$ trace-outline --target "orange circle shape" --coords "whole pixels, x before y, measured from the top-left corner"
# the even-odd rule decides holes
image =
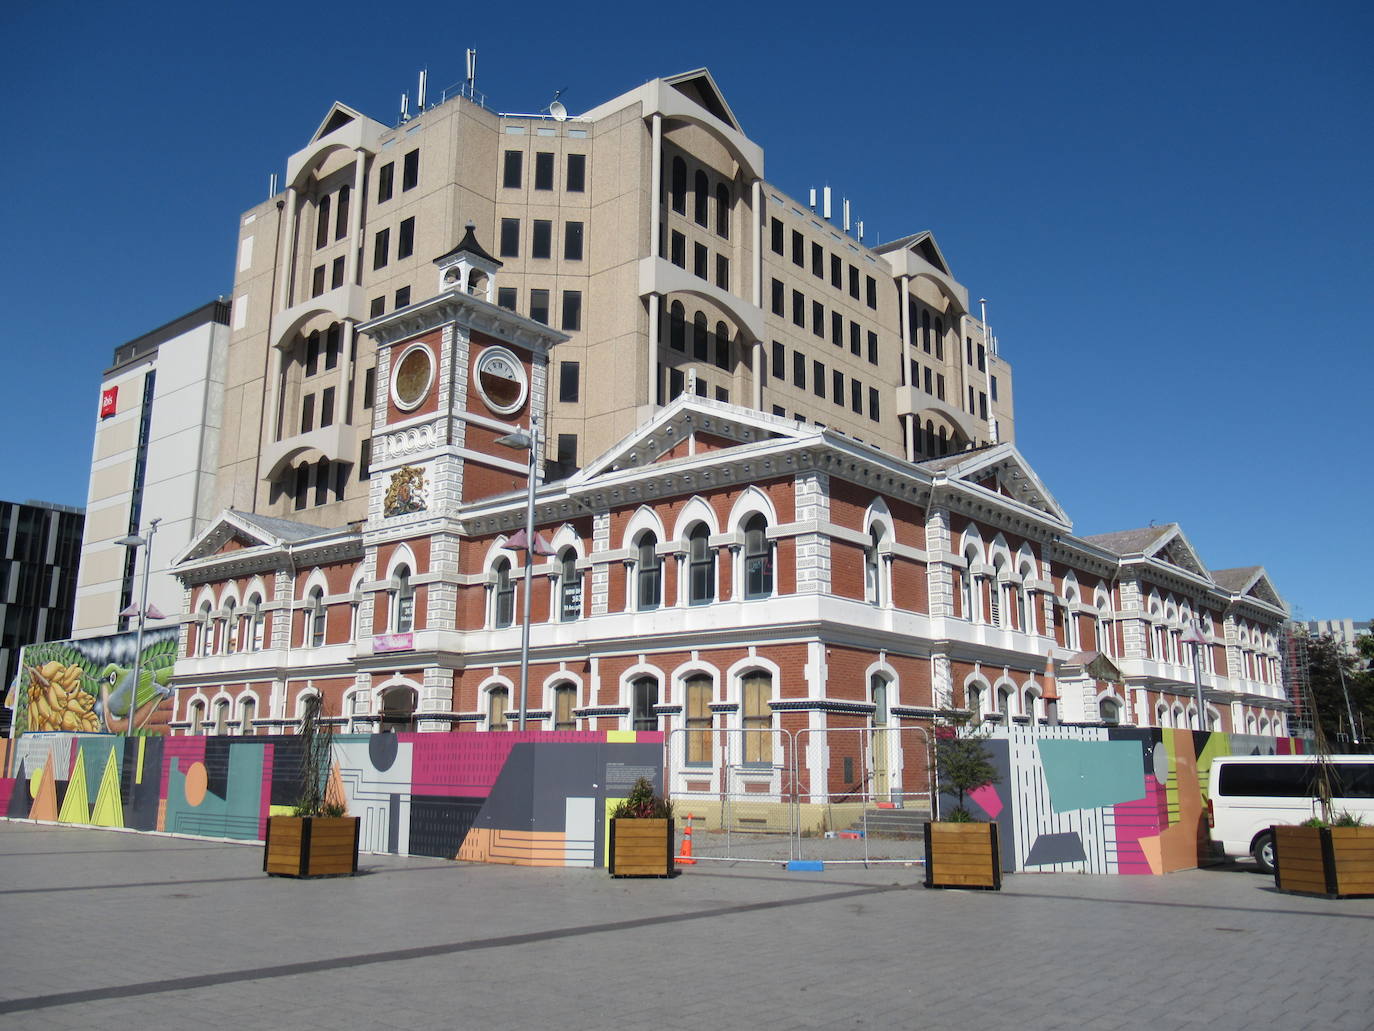
[[[204,763],[198,761],[192,763],[186,771],[184,785],[184,793],[188,804],[193,807],[199,806],[205,800],[208,784],[208,775]]]

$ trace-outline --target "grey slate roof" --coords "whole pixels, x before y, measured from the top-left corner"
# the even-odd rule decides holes
[[[1118,555],[1131,555],[1145,552],[1163,536],[1177,528],[1177,524],[1171,523],[1166,525],[1141,528],[1091,536],[1083,538],[1088,542]]]
[[[1260,565],[1213,571],[1212,576],[1216,583],[1224,589],[1234,592],[1244,589],[1247,585],[1262,568]]]
[[[229,512],[238,519],[280,540],[291,543],[341,532],[347,528],[325,528],[305,523],[230,509]]]

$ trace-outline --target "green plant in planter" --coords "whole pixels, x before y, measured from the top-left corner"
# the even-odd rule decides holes
[[[1298,826],[1312,828],[1339,827],[1361,827],[1365,826],[1363,818],[1358,815],[1347,812],[1341,812],[1329,821],[1316,815]]]
[[[317,816],[340,817],[346,815],[346,808],[342,803],[326,799],[327,782],[330,770],[333,726],[323,722],[320,700],[312,697],[306,700],[299,736],[302,742],[302,755],[298,798],[293,811],[294,816]]]
[[[633,786],[629,795],[613,810],[611,815],[613,819],[627,819],[671,818],[673,814],[673,807],[671,802],[656,794],[652,785],[646,777],[640,777]]]
[[[986,746],[986,733],[971,726],[972,715],[948,709],[941,711],[940,718],[944,725],[937,731],[935,765],[939,785],[945,790],[952,790],[958,798],[956,807],[943,817],[946,822],[977,822],[964,803],[966,794],[984,786],[1000,782],[1000,777],[991,760],[991,756]]]

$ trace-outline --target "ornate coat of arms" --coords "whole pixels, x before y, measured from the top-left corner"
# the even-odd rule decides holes
[[[405,466],[392,474],[385,498],[384,507],[384,516],[391,517],[425,510],[427,506],[425,494],[426,481],[424,469],[417,466]]]

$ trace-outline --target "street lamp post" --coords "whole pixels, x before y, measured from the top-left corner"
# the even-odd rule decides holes
[[[527,452],[527,479],[525,525],[523,548],[525,552],[523,614],[521,632],[519,706],[518,729],[523,732],[526,728],[528,701],[531,602],[533,561],[536,552],[534,526],[536,467],[540,449],[538,419],[532,415],[530,429],[516,431],[496,439],[497,444]],[[507,547],[513,550],[520,550],[508,542]]]
[[[1194,620],[1182,636],[1182,641],[1191,645],[1194,677],[1195,683],[1199,730],[1209,730],[1206,713],[1200,666],[1200,648],[1207,643],[1207,637],[1203,632],[1198,621]]]
[[[152,553],[152,544],[160,519],[155,518],[150,520],[147,538],[132,534],[120,539],[115,543],[134,549],[136,556],[137,549],[146,545],[147,549],[144,566],[144,573],[137,616],[134,664],[128,705],[125,737],[133,734],[137,692],[141,675],[141,659],[143,647],[143,637],[148,610],[147,595],[151,571]]]

